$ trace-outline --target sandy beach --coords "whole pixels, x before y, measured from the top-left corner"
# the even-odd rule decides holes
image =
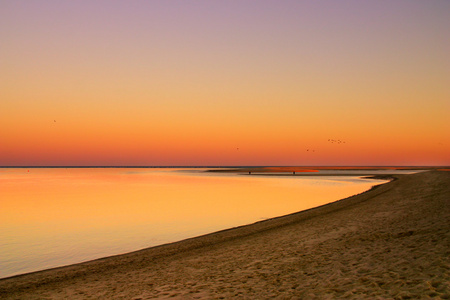
[[[393,175],[396,180],[376,187],[364,193],[309,210],[170,244],[155,247],[126,254],[59,268],[12,277],[0,280],[0,299],[139,299],[162,298],[185,299],[323,299],[348,298],[375,299],[415,299],[419,298],[450,299],[450,171],[429,171],[410,175]]]

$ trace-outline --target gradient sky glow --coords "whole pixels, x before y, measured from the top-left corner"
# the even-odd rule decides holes
[[[0,166],[58,165],[397,165],[450,165],[450,1],[115,1],[56,1],[0,1]],[[328,139],[346,141],[332,143]]]

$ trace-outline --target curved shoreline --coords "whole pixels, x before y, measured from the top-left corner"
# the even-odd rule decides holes
[[[404,209],[406,203],[403,194],[410,193],[420,189],[424,182],[437,182],[437,188],[429,190],[427,185],[422,187],[427,193],[418,194],[428,202],[423,205],[430,205],[430,200],[435,198],[442,202],[442,195],[438,199],[434,196],[438,188],[445,197],[449,194],[449,175],[445,172],[426,172],[410,175],[393,175],[397,180],[376,186],[363,193],[307,210],[246,225],[232,228],[181,241],[145,249],[125,254],[103,258],[87,262],[0,279],[0,296],[4,298],[37,297],[49,294],[50,298],[70,297],[83,298],[88,295],[98,298],[129,296],[141,293],[143,298],[166,297],[156,286],[168,286],[166,293],[177,292],[176,296],[189,299],[193,295],[209,298],[220,297],[221,293],[217,291],[218,283],[211,285],[211,279],[205,281],[202,274],[184,267],[186,261],[201,258],[197,265],[206,265],[206,260],[210,266],[202,271],[211,273],[213,277],[225,276],[209,262],[224,255],[224,259],[218,259],[214,265],[221,264],[228,266],[224,269],[240,269],[236,266],[229,267],[237,257],[231,259],[238,248],[247,262],[263,260],[268,256],[264,247],[276,249],[281,245],[287,245],[283,252],[290,248],[287,244],[295,241],[301,244],[316,243],[338,227],[344,243],[347,234],[354,235],[355,227],[364,229],[368,222],[374,222],[373,215],[386,215],[386,220],[376,226],[384,226],[396,217],[386,209]],[[193,277],[196,285],[201,281],[205,287],[193,292],[187,283],[181,285],[179,276]],[[264,291],[248,292],[240,295],[246,297],[269,297]],[[306,288],[301,291],[294,290],[287,294],[279,291],[279,295],[305,295]],[[263,283],[267,286],[267,281],[262,279],[252,285],[244,282],[244,286],[256,287]],[[170,278],[166,278],[163,285],[159,283],[164,274],[172,274]],[[272,268],[277,264],[268,262],[260,268]],[[313,248],[303,252],[313,256],[317,248]],[[77,289],[86,290],[81,296],[72,293]],[[298,241],[294,238],[298,232],[306,232]],[[126,286],[131,284],[141,285],[138,290]],[[381,211],[382,206],[378,207],[378,203],[390,203]],[[290,255],[288,259],[297,260],[300,256]],[[138,272],[146,280],[134,278]],[[328,226],[333,230],[319,234]],[[269,251],[269,255],[278,255],[278,251]],[[117,288],[125,286],[121,293],[117,293]],[[444,209],[439,212],[448,214],[448,209]],[[228,290],[223,297],[231,296]],[[258,255],[262,250],[266,255]],[[147,280],[154,282],[149,286]],[[102,290],[107,294],[98,294]],[[252,269],[251,275],[257,272]],[[329,255],[337,255],[332,251]],[[283,276],[290,273],[284,271]],[[97,282],[93,287],[91,282]],[[448,239],[442,241],[448,243]]]
[[[167,243],[125,253],[107,256],[98,258],[83,262],[62,266],[29,272],[1,278],[0,281],[16,278],[25,277],[35,274],[43,273],[88,264],[94,264],[98,262],[114,258],[137,254],[143,252],[147,252],[156,249],[166,253],[158,253],[158,255],[163,257],[172,255],[173,246],[177,246],[175,251],[184,251],[206,246],[244,237],[253,234],[286,226],[304,219],[313,217],[316,214],[324,213],[323,208],[328,207],[333,211],[335,203],[341,203],[352,198],[368,193],[380,187],[398,179],[398,177],[391,175],[372,175],[368,176],[363,174],[362,176],[371,179],[390,180],[390,182],[383,183],[374,185],[369,189],[360,193],[356,194],[318,206],[280,216],[270,218],[243,225],[236,226],[173,242]],[[255,176],[271,176],[271,174],[255,174]],[[344,208],[352,204],[348,204],[339,208],[340,209]],[[346,175],[337,175],[341,177]],[[310,215],[312,211],[314,214]]]
[[[62,263],[50,265],[25,271],[7,274],[4,270],[0,270],[5,276],[0,276],[0,280],[4,279],[38,272],[82,263],[100,259],[113,256],[121,255],[158,246],[162,246],[168,244],[202,236],[226,230],[253,224],[263,220],[267,220],[295,213],[308,209],[307,205],[300,205],[304,207],[288,209],[284,209],[284,211],[279,213],[274,213],[270,211],[265,212],[268,214],[259,214],[262,216],[267,215],[270,217],[264,218],[258,218],[254,215],[253,220],[249,218],[246,222],[245,219],[240,222],[229,223],[228,225],[216,226],[214,230],[199,232],[198,234],[194,234],[182,236],[178,239],[174,239],[161,243],[153,243],[149,245],[144,244],[139,247],[130,248],[125,251],[108,252],[84,259],[68,261]],[[375,183],[376,185],[387,182],[385,181],[369,180],[365,182],[363,187],[359,188],[352,193],[348,192],[340,197],[349,197],[370,190]],[[335,202],[337,198],[333,198],[333,193],[329,193],[328,197],[329,198],[321,202],[326,204],[331,202]],[[294,202],[299,202],[299,200],[293,193],[292,197],[288,197]],[[374,179],[379,179],[386,180],[393,179],[389,176],[385,178],[371,178]],[[258,197],[252,196],[255,204],[259,202]],[[272,201],[277,198],[277,194],[275,194],[269,199]],[[359,176],[357,176],[347,175],[351,178],[363,178]],[[15,260],[20,266],[20,255],[18,259]],[[47,248],[51,251],[51,245],[47,244]],[[268,178],[269,184],[272,178]],[[277,204],[274,200],[275,206]],[[311,204],[309,207],[313,208]],[[251,210],[251,207],[247,208]],[[315,205],[321,204],[319,203]],[[45,244],[43,244],[44,248]]]

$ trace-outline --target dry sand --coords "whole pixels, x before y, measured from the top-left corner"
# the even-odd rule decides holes
[[[358,298],[367,299],[450,298],[450,172],[431,171],[409,175],[395,175],[398,179],[361,194],[314,209],[200,237],[127,254],[70,266],[18,276],[0,280],[0,299],[7,299],[61,298],[104,299],[117,298],[130,299],[165,298],[194,299],[202,298],[211,299],[221,298],[264,299],[270,298],[291,299],[309,299]]]

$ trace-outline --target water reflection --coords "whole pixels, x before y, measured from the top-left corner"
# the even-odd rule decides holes
[[[215,173],[193,172],[176,169],[1,169],[0,177],[0,277],[38,270],[126,252],[182,239],[226,228],[249,223],[306,209],[362,192],[381,181],[361,179],[357,177],[342,177],[328,176],[322,177],[274,176],[270,177]]]

